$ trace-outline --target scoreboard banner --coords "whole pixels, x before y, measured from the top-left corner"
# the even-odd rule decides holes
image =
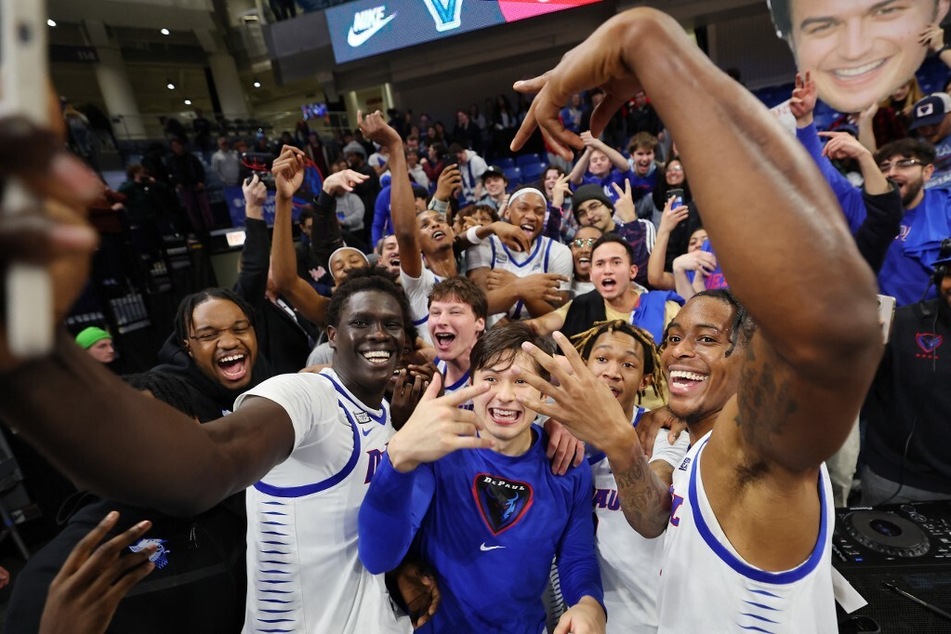
[[[343,63],[472,31],[595,3],[600,0],[358,0],[327,9],[326,15],[336,62]]]

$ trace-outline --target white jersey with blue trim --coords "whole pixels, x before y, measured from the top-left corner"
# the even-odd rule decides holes
[[[573,261],[570,248],[545,236],[536,237],[528,253],[513,252],[506,247],[497,236],[491,235],[478,246],[468,249],[466,253],[466,271],[484,267],[511,272],[520,277],[541,273],[563,274],[567,281],[561,283],[559,290],[570,292],[573,273]],[[487,321],[487,328],[493,325],[505,315],[511,320],[519,320],[532,318],[522,301],[518,299],[506,315],[500,314],[490,315]]]
[[[429,345],[434,345],[428,327],[429,305],[429,297],[435,284],[442,280],[431,271],[423,266],[420,278],[413,278],[400,269],[400,282],[409,303],[411,318],[419,336]]]
[[[407,618],[398,619],[393,610],[382,575],[371,575],[359,562],[357,544],[357,513],[393,430],[385,402],[381,410],[370,409],[345,388],[332,369],[316,374],[285,374],[267,380],[237,399],[235,409],[249,396],[268,398],[286,409],[295,429],[295,445],[289,457],[247,490],[247,568],[248,584],[244,632],[371,633],[409,633],[412,629]]]
[[[448,395],[469,386],[470,384],[471,371],[466,371],[465,374],[452,384],[446,384],[445,380],[447,369],[447,363],[437,357],[435,361],[436,368],[442,376],[444,381],[443,388],[443,395]],[[472,410],[474,407],[473,401],[470,399],[457,407],[463,409]]]
[[[601,452],[588,458],[595,484],[594,509],[597,519],[596,542],[604,592],[604,604],[609,616],[606,629],[607,634],[654,634],[658,628],[656,604],[664,536],[651,539],[643,537],[629,525],[621,508],[616,481],[606,456]],[[675,468],[681,464],[689,445],[689,435],[683,432],[673,446],[668,442],[668,429],[659,429],[655,438],[651,462],[663,461]],[[632,418],[632,424],[636,426],[646,409],[638,406]]]
[[[666,533],[658,600],[659,632],[754,632],[770,634],[838,633],[832,582],[831,557],[831,536],[834,525],[834,511],[831,487],[825,463],[821,466],[818,487],[821,509],[818,539],[810,556],[799,566],[783,572],[768,572],[750,565],[733,548],[714,515],[704,491],[700,470],[701,455],[710,436],[709,432],[689,452],[673,475],[671,518]]]

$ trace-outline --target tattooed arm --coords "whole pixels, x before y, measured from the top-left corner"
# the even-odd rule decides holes
[[[648,457],[637,442],[637,456],[631,455],[627,461],[620,455],[608,456],[616,482],[622,510],[629,525],[645,538],[652,538],[661,535],[665,530],[670,517],[671,497],[669,491],[671,483],[672,467],[663,461],[648,463]],[[635,451],[625,451],[630,455]]]

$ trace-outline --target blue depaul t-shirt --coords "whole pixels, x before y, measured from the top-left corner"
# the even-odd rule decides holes
[[[435,462],[421,465],[407,475],[395,471],[386,456],[371,484],[359,515],[359,549],[362,562],[374,574],[397,567],[414,542],[420,556],[434,568],[442,598],[436,614],[422,630],[426,632],[538,634],[544,630],[545,612],[541,597],[548,583],[552,560],[557,555],[561,588],[568,606],[588,594],[603,603],[603,593],[594,545],[594,524],[591,510],[592,476],[586,461],[563,476],[553,475],[544,450],[549,439],[540,427],[533,426],[534,442],[527,453],[513,458],[487,449],[456,451]]]

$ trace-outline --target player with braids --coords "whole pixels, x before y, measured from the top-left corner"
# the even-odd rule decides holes
[[[591,354],[591,350],[601,335],[609,333],[618,332],[628,335],[644,347],[644,375],[649,378],[649,383],[655,394],[659,399],[663,399],[665,379],[660,360],[659,352],[650,333],[623,320],[608,320],[597,322],[588,330],[577,334],[572,337],[575,347],[584,359],[588,360]],[[639,403],[644,390],[639,390],[637,401]]]
[[[605,453],[599,451],[588,456],[595,484],[594,511],[598,519],[596,541],[604,591],[604,602],[610,616],[606,632],[656,632],[658,624],[657,609],[657,581],[663,542],[661,538],[646,538],[632,530],[624,514],[614,474]],[[650,413],[638,404],[649,384],[659,398],[663,396],[665,379],[659,352],[649,332],[622,320],[596,322],[591,329],[573,336],[573,343],[590,370],[611,389],[634,427],[644,425]],[[669,487],[672,481],[672,473],[686,455],[689,441],[687,434],[680,434],[676,442],[671,445],[666,429],[660,428],[648,439],[654,445],[649,466],[655,480]]]

